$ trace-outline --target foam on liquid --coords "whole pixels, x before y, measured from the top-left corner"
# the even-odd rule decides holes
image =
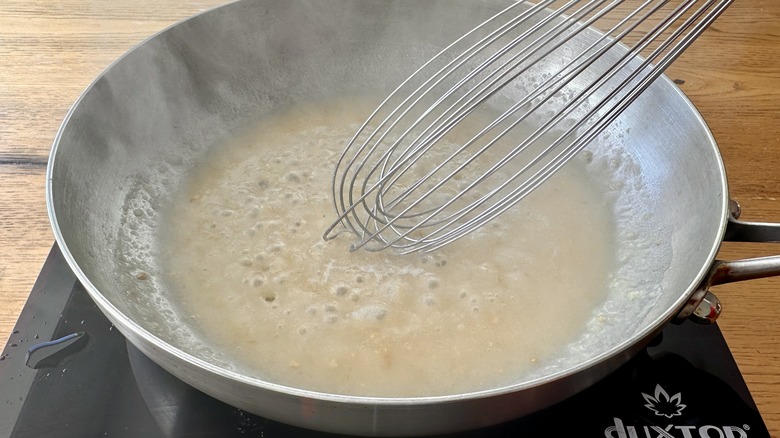
[[[221,147],[190,176],[165,214],[159,237],[162,253],[163,279],[194,331],[233,361],[237,370],[282,385],[330,393],[387,397],[429,396],[470,392],[518,382],[533,369],[566,353],[566,345],[575,341],[607,293],[607,282],[614,263],[614,241],[611,211],[600,191],[590,184],[583,162],[573,161],[518,206],[478,232],[431,254],[396,255],[392,251],[348,253],[349,237],[345,235],[326,243],[321,235],[334,218],[330,189],[333,163],[367,111],[353,101],[332,103],[294,108],[266,120]]]

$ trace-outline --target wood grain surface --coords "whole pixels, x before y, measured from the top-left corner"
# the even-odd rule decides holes
[[[53,241],[45,208],[44,181],[48,153],[58,127],[70,106],[100,72],[117,57],[152,34],[184,18],[221,3],[217,0],[4,0],[0,2],[0,341],[7,339]],[[731,196],[742,204],[745,220],[780,221],[780,38],[780,0],[738,0],[667,72],[698,107],[719,143],[729,178]],[[774,311],[780,308],[780,279],[763,279],[717,287],[715,291],[725,306],[720,325],[773,437],[780,435],[780,328]],[[780,244],[725,244],[720,255],[724,260],[780,253]],[[668,208],[686,208],[670,204]]]

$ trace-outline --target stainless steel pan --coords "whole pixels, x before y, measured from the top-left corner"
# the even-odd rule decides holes
[[[301,388],[284,387],[230,370],[216,345],[204,344],[178,316],[175,303],[156,279],[155,227],[158,214],[183,176],[231,132],[281,106],[339,95],[382,95],[442,46],[498,10],[504,2],[497,0],[476,1],[265,0],[234,3],[187,20],[151,38],[118,60],[85,91],[67,116],[55,141],[48,171],[48,203],[55,236],[72,268],[103,312],[134,345],[174,375],[218,399],[272,419],[319,430],[366,435],[418,435],[461,430],[490,425],[533,412],[583,390],[625,362],[670,320],[695,313],[703,320],[715,318],[720,306],[706,291],[711,284],[779,273],[780,263],[776,258],[731,262],[713,260],[724,236],[749,240],[778,240],[775,226],[738,223],[730,211],[725,173],[716,143],[695,108],[669,80],[661,79],[613,125],[610,133],[621,140],[609,147],[593,146],[593,160],[608,166],[617,159],[630,160],[634,171],[614,175],[625,187],[617,223],[621,232],[639,236],[645,246],[626,259],[616,274],[626,285],[611,292],[603,310],[609,314],[607,323],[587,330],[554,367],[509,386],[474,393],[420,398],[369,398],[317,393]],[[146,271],[152,278],[140,285],[133,272]]]

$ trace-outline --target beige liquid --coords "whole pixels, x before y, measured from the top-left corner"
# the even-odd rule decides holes
[[[366,112],[345,101],[291,110],[273,117],[223,147],[193,173],[166,214],[161,238],[164,279],[194,330],[236,364],[237,369],[275,383],[317,391],[352,395],[394,397],[457,394],[521,381],[525,373],[565,353],[566,345],[576,339],[606,294],[608,273],[613,269],[614,240],[609,209],[599,191],[589,184],[583,163],[575,161],[510,212],[477,233],[433,253],[401,256],[391,253],[348,252],[349,237],[345,235],[326,243],[321,236],[334,217],[330,194],[332,164]]]

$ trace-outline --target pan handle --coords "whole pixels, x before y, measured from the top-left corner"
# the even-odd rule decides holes
[[[687,319],[702,323],[711,323],[715,321],[721,312],[721,304],[717,297],[708,289],[712,286],[740,281],[780,275],[780,255],[731,261],[716,260],[710,270],[705,279],[680,312],[675,319],[679,321]],[[742,209],[736,201],[729,200],[730,213],[727,227],[723,241],[753,242],[780,242],[780,224],[771,223],[747,222],[738,220]]]

